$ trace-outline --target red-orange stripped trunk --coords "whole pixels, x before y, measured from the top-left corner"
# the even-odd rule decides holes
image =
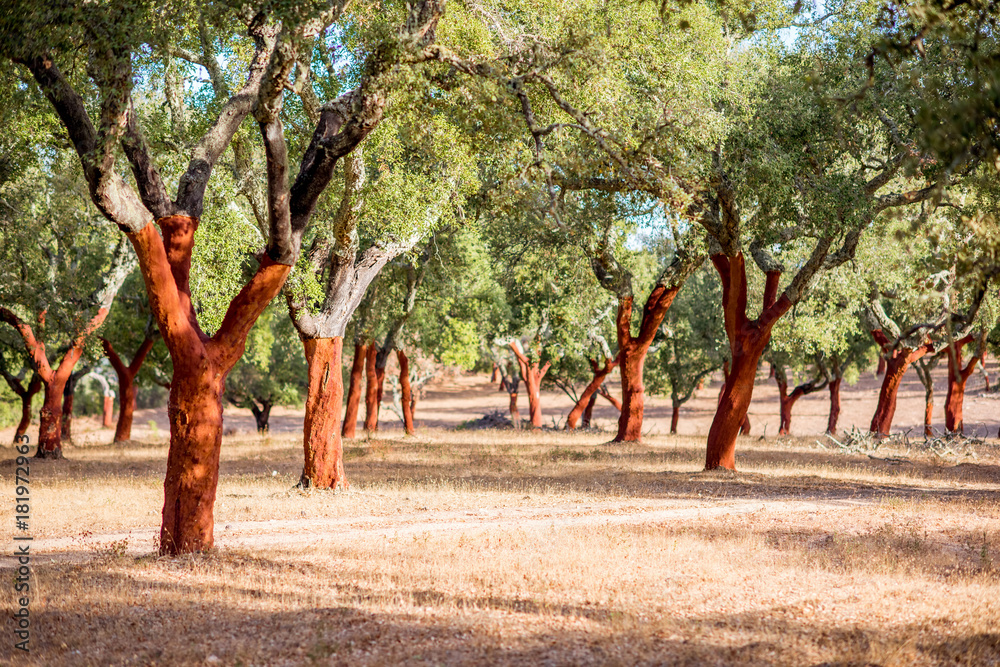
[[[22,337],[33,365],[44,387],[44,400],[40,411],[39,438],[35,458],[62,459],[63,394],[73,370],[82,355],[87,337],[103,323],[108,313],[108,307],[101,307],[80,333],[76,336],[57,367],[53,369],[49,362],[44,344],[37,340],[31,327],[5,308],[0,308],[0,320],[12,325]],[[39,317],[39,324],[44,327],[45,315],[44,311]]]
[[[356,428],[360,404],[361,390],[368,348],[368,344],[356,342],[350,377],[346,409],[342,429],[342,437],[347,438],[354,438],[356,434]]]
[[[516,342],[511,342],[510,346],[514,353],[519,366],[521,377],[526,386],[529,404],[529,415],[532,426],[536,428],[543,426],[540,402],[540,384],[552,363],[548,362],[540,367],[540,361],[530,362],[521,349],[517,346]],[[516,410],[516,403],[512,403],[512,410]],[[512,401],[516,401],[515,395],[512,395]]]
[[[151,336],[147,336],[141,343],[130,364],[126,365],[113,348],[112,344],[106,339],[102,339],[104,350],[116,373],[119,384],[119,397],[120,409],[114,439],[115,443],[128,442],[131,438],[131,432],[136,404],[136,397],[135,377],[140,369],[148,353],[152,348],[155,341]]]
[[[598,390],[598,394],[606,399],[614,407],[620,412],[622,411],[622,403],[609,392],[606,385],[601,385],[600,389]]]
[[[214,545],[214,510],[222,435],[222,398],[226,376],[243,352],[247,334],[265,307],[284,284],[291,267],[264,257],[255,275],[232,301],[217,333],[210,338],[200,329],[191,300],[189,281],[191,256],[198,219],[186,216],[167,216],[129,236],[138,257],[150,300],[150,306],[172,358],[174,370],[168,406],[171,434],[164,488],[164,500],[159,549],[163,555],[208,550]],[[155,229],[161,227],[163,238]]]
[[[343,339],[339,337],[308,339],[303,340],[308,367],[308,387],[304,426],[304,466],[299,484],[304,488],[313,487],[323,489],[348,487],[343,466],[341,431],[341,414],[343,394],[343,383],[341,371]]]
[[[644,389],[643,374],[644,362],[650,346],[661,323],[680,288],[679,285],[668,287],[658,284],[653,288],[644,306],[638,335],[633,336],[631,332],[633,296],[626,296],[619,298],[616,321],[619,371],[621,376],[622,394],[618,430],[613,442],[637,442],[641,440],[644,411]]]
[[[819,384],[812,382],[804,383],[796,387],[789,394],[786,372],[782,369],[777,369],[773,363],[771,369],[771,376],[775,378],[779,389],[779,405],[780,419],[778,435],[789,435],[793,407],[797,400],[803,396],[823,388],[827,383]]]
[[[587,408],[591,403],[591,398],[596,396],[607,375],[617,366],[617,359],[605,359],[603,367],[597,361],[588,359],[593,373],[593,379],[584,390],[573,408],[567,417],[566,429],[575,429]]]
[[[369,434],[373,433],[378,430],[378,417],[379,409],[377,372],[376,363],[377,347],[373,341],[369,346],[366,356],[366,391],[365,402],[366,412],[364,425],[365,431]]]
[[[745,261],[741,252],[732,258],[722,254],[713,255],[711,259],[720,277],[723,289],[723,303],[725,327],[730,349],[731,361],[708,437],[705,468],[709,470],[721,467],[735,470],[735,449],[737,437],[746,422],[759,360],[770,338],[773,325],[792,305],[786,295],[776,299],[780,275],[779,271],[767,271],[762,310],[758,319],[752,320],[747,317],[747,289]]]
[[[896,407],[898,391],[904,375],[906,371],[912,363],[932,350],[932,346],[927,344],[917,348],[909,348],[901,345],[893,348],[882,330],[878,329],[871,332],[873,337],[882,349],[882,357],[885,361],[885,369],[876,410],[870,425],[870,432],[885,435],[890,433],[893,418]]]
[[[969,363],[963,368],[962,349],[974,340],[973,335],[968,335],[953,343],[953,354],[948,354],[948,388],[945,406],[945,425],[948,432],[964,433],[963,412],[964,397],[966,384],[982,357],[981,353],[971,357]]]
[[[415,404],[413,399],[409,373],[408,359],[403,349],[397,350],[397,357],[399,365],[399,377],[401,396],[401,406],[404,418],[404,427],[406,435],[414,435],[415,431],[413,415]]]

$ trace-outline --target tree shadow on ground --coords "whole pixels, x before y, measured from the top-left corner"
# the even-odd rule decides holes
[[[1000,651],[1000,633],[957,634],[947,619],[879,628],[806,619],[803,605],[760,606],[738,613],[705,612],[680,616],[651,610],[637,615],[606,604],[548,604],[532,598],[489,595],[452,595],[428,588],[408,590],[388,585],[380,590],[336,582],[336,572],[304,561],[281,562],[233,552],[182,559],[93,559],[83,565],[37,568],[36,574],[48,596],[33,603],[31,652],[21,664],[48,665],[162,664],[287,665],[312,664],[520,665],[645,664],[698,665],[879,665],[889,655],[893,664],[995,664]],[[261,582],[259,587],[228,583],[234,577]],[[319,590],[308,590],[310,581],[320,582]],[[5,632],[13,629],[8,615]]]

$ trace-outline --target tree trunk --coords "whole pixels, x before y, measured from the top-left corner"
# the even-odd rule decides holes
[[[304,488],[313,487],[323,489],[342,487],[346,489],[348,485],[344,471],[340,421],[343,395],[343,384],[341,372],[341,361],[343,341],[342,337],[304,339],[309,381],[305,415],[304,440],[305,463],[299,484]]]
[[[402,409],[404,418],[404,428],[407,435],[415,435],[413,415],[415,404],[412,398],[412,390],[409,375],[408,359],[403,349],[397,350],[397,358],[399,365],[399,378],[400,384]]]
[[[787,390],[787,374],[783,367],[779,368],[777,364],[771,364],[771,377],[775,377],[779,390],[779,406],[780,418],[778,435],[789,435],[793,407],[797,400],[803,396],[821,389],[826,386],[826,382],[819,384],[815,381],[806,382],[794,388],[790,395]]]
[[[880,356],[878,362],[877,368],[875,373],[876,377],[882,375],[886,372],[886,360]]]
[[[114,439],[114,443],[122,443],[131,440],[131,433],[136,405],[137,393],[134,378],[131,374],[119,374],[119,398],[120,406]]]
[[[62,458],[63,406],[63,400],[64,392],[68,378],[57,373],[50,382],[45,383],[43,403],[40,411],[38,447],[35,456],[39,458],[58,459]]]
[[[890,343],[881,330],[873,330],[872,335],[882,348],[883,352],[882,357],[885,361],[885,369],[876,410],[870,425],[870,432],[885,435],[890,433],[893,418],[896,406],[897,394],[905,372],[913,362],[923,357],[931,348],[928,344],[915,349],[902,346],[890,349]]]
[[[830,403],[830,408],[828,421],[827,432],[832,435],[836,435],[839,416],[841,408],[840,389],[842,377],[837,376],[829,383]]]
[[[178,215],[161,218],[128,236],[139,259],[150,300],[150,306],[171,356],[173,367],[168,413],[171,426],[159,551],[165,555],[208,550],[214,545],[214,509],[222,434],[222,400],[225,378],[242,354],[248,333],[266,306],[281,289],[291,269],[291,265],[278,263],[265,254],[255,274],[231,302],[219,330],[211,337],[200,330],[191,298],[189,280],[191,256],[198,219]],[[156,230],[157,225],[163,231],[162,239]]]
[[[254,400],[251,400],[251,410],[255,420],[257,431],[260,435],[269,432],[269,417],[272,406],[271,401],[262,401],[259,407]]]
[[[679,418],[679,411],[682,404],[676,401],[672,401],[672,411],[671,416],[670,435],[677,435],[677,430]]]
[[[72,373],[64,385],[61,415],[61,440],[65,440],[68,443],[72,444],[73,440],[72,431],[74,402],[77,380]]]
[[[732,257],[721,254],[713,255],[711,259],[720,277],[723,289],[723,304],[725,327],[731,355],[730,370],[726,375],[716,413],[710,428],[706,450],[706,470],[722,467],[735,470],[735,448],[738,435],[743,431],[749,432],[748,409],[751,402],[758,363],[769,340],[774,323],[791,308],[791,302],[786,296],[776,299],[780,275],[780,271],[767,271],[761,313],[755,321],[747,317],[747,289],[745,261],[741,252]]]
[[[515,376],[506,376],[503,381],[509,396],[509,409],[512,425],[515,430],[520,430],[522,425],[517,403],[518,393],[520,380]]]
[[[964,396],[966,384],[983,355],[974,355],[963,369],[962,348],[973,341],[973,337],[969,335],[955,342],[953,346],[953,354],[948,354],[948,388],[945,409],[945,425],[948,432],[964,433],[963,412]]]
[[[110,428],[113,424],[113,408],[114,400],[112,396],[106,394],[103,399],[102,428]]]
[[[177,554],[211,549],[214,544],[214,520],[213,511],[218,479],[223,425],[222,406],[224,375],[211,360],[193,351],[191,357],[182,360],[175,357],[168,409],[171,433],[164,489],[164,498],[159,550],[161,554]]]
[[[747,413],[752,397],[758,362],[763,351],[763,346],[749,348],[735,357],[731,365],[731,370],[726,378],[716,413],[709,431],[705,468],[709,470],[720,467],[735,470],[735,446],[737,437],[745,427],[748,430],[748,417]]]
[[[631,323],[633,304],[633,296],[619,297],[616,326],[622,391],[621,409],[616,437],[611,442],[640,442],[644,412],[644,393],[643,370],[645,357],[659,327],[682,284],[668,287],[659,283],[654,287],[644,305],[639,334],[634,337],[631,332]]]
[[[613,359],[605,359],[603,368],[594,360],[588,360],[594,375],[592,380],[585,389],[574,406],[567,417],[567,430],[571,430],[576,428],[580,418],[591,403],[591,398],[596,397],[597,393],[607,376],[617,365],[617,360]]]
[[[127,366],[115,351],[111,343],[106,339],[102,339],[103,348],[116,373],[119,385],[119,413],[114,440],[115,444],[130,441],[137,393],[134,379],[156,341],[151,335],[147,335],[138,348],[131,362]]]
[[[933,400],[933,384],[931,384],[925,388],[925,400],[924,423],[924,433],[925,437],[929,437],[933,435],[932,424]]]
[[[14,439],[15,444],[19,444],[21,437],[25,435],[31,423],[32,402],[35,395],[42,389],[42,383],[41,379],[37,374],[33,374],[27,388],[22,392],[18,392],[21,400],[21,417],[16,429]]]
[[[374,342],[369,345],[366,357],[366,415],[364,425],[366,433],[370,435],[378,430],[378,420],[379,406],[378,393],[379,395],[376,363],[377,347]]]
[[[368,348],[368,344],[356,342],[350,377],[346,410],[341,434],[345,438],[354,438],[356,434],[356,428],[360,403],[361,389]]]
[[[529,415],[532,427],[537,428],[543,426],[540,402],[540,385],[551,364],[547,362],[540,368],[540,360],[531,363],[515,341],[509,344],[514,353],[519,366],[521,377],[526,386],[529,404]]]
[[[581,426],[588,429],[591,425],[593,408],[594,408],[598,394],[594,392],[591,396],[582,415]]]

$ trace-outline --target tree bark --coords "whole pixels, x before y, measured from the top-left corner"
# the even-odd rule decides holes
[[[745,427],[749,432],[748,410],[752,397],[758,362],[769,340],[774,323],[791,307],[791,300],[786,295],[776,298],[781,272],[777,270],[767,271],[761,315],[754,321],[747,317],[747,289],[745,261],[742,252],[732,257],[717,253],[711,257],[722,283],[725,327],[730,347],[730,370],[726,375],[715,417],[710,428],[707,445],[705,470],[721,467],[735,470],[735,449],[737,437]]]
[[[379,396],[377,371],[376,366],[377,347],[373,342],[368,348],[366,356],[366,415],[364,425],[366,433],[370,435],[378,430]]]
[[[540,402],[540,385],[551,364],[547,362],[539,368],[540,361],[530,362],[515,340],[509,344],[514,353],[519,366],[521,378],[525,383],[528,396],[530,422],[535,429],[543,426]]]
[[[588,401],[583,413],[581,423],[581,427],[585,428],[589,428],[591,425],[593,409],[595,405],[598,394],[594,392]]]
[[[968,364],[963,368],[962,349],[974,340],[973,335],[968,335],[959,340],[955,341],[951,351],[946,351],[948,358],[948,388],[945,406],[945,425],[948,432],[957,433],[964,433],[963,410],[964,398],[966,383],[974,371],[978,362],[982,359],[982,353],[972,356]]]
[[[886,371],[886,360],[880,356],[878,360],[877,368],[875,373],[876,377],[883,375]]]
[[[159,549],[162,554],[176,554],[211,549],[214,543],[214,510],[222,432],[222,400],[225,378],[242,354],[249,331],[271,299],[280,291],[291,269],[290,265],[277,263],[265,255],[253,277],[232,301],[218,331],[211,337],[200,330],[192,303],[189,282],[191,256],[198,219],[177,215],[163,218],[128,236],[139,258],[152,311],[172,359],[174,371],[168,408],[171,429]],[[157,225],[163,231],[162,239],[156,230]]]
[[[404,426],[406,435],[414,435],[415,431],[413,415],[415,404],[412,397],[412,392],[409,374],[408,358],[402,349],[397,349],[397,357],[399,365],[399,376],[401,395],[401,401],[404,420]]]
[[[361,389],[369,344],[356,342],[350,377],[346,409],[342,431],[343,438],[354,438],[356,434],[356,428],[360,403]]]
[[[644,392],[643,371],[645,359],[656,333],[681,286],[682,280],[670,286],[658,284],[653,288],[644,306],[638,335],[633,336],[631,332],[633,296],[620,297],[616,319],[617,339],[619,352],[618,359],[622,390],[621,409],[616,437],[611,442],[641,442],[644,411]]]
[[[790,395],[788,391],[787,374],[784,368],[780,368],[775,364],[771,364],[771,377],[775,377],[779,390],[779,403],[780,419],[778,435],[789,435],[793,407],[797,400],[803,396],[819,390],[826,386],[826,382],[818,383],[814,381],[804,383],[794,388]]]
[[[843,378],[839,376],[835,376],[829,385],[830,403],[830,408],[828,421],[827,432],[832,435],[836,435],[839,416],[841,409],[840,387]]]
[[[588,359],[593,373],[593,379],[584,390],[567,417],[567,430],[571,430],[576,428],[581,417],[591,403],[591,399],[595,397],[608,374],[617,366],[617,360],[608,358],[604,362],[603,367],[598,365],[598,361]],[[587,425],[589,426],[589,419]]]
[[[932,349],[929,344],[913,349],[901,345],[892,348],[888,340],[882,330],[878,329],[871,332],[873,337],[882,349],[882,357],[885,361],[885,370],[877,407],[870,426],[870,432],[885,435],[890,433],[899,387],[906,371],[913,362],[921,358]]]
[[[31,327],[5,308],[0,308],[0,321],[6,322],[15,328],[23,339],[31,362],[44,387],[44,401],[40,412],[39,439],[35,458],[62,459],[63,395],[74,368],[82,355],[86,340],[106,319],[110,304],[121,282],[114,284],[113,276],[96,314],[76,336],[57,367],[53,369],[49,363],[44,344],[37,340]],[[44,310],[39,317],[39,324],[44,327],[45,315]]]
[[[522,426],[520,415],[517,404],[518,395],[520,380],[517,376],[505,376],[502,383],[509,396],[509,411],[512,425],[515,430],[520,430]]]
[[[21,416],[15,431],[14,444],[20,444],[20,438],[25,435],[31,423],[32,405],[33,398],[42,388],[43,384],[41,378],[36,372],[32,372],[28,385],[24,385],[21,378],[10,374],[4,366],[2,357],[0,357],[0,371],[13,392],[18,396],[21,402]]]
[[[343,384],[341,369],[343,339],[339,337],[303,340],[308,367],[309,384],[305,415],[304,442],[305,462],[299,485],[305,488],[315,487],[321,489],[348,487],[344,469],[341,433],[341,411],[343,395]]]
[[[252,413],[255,419],[256,428],[259,434],[263,434],[269,432],[269,420],[270,412],[273,406],[270,400],[264,401],[260,401],[259,407],[256,400],[251,399],[250,405]]]
[[[153,337],[147,335],[139,346],[130,364],[126,365],[114,349],[111,343],[106,339],[102,339],[103,348],[116,373],[119,385],[119,400],[120,406],[114,439],[114,443],[123,443],[130,440],[137,394],[135,384],[135,378],[149,352],[152,348],[155,341]]]
[[[675,435],[677,434],[677,430],[679,418],[679,411],[682,404],[676,401],[672,401],[671,423],[670,428],[670,434]]]

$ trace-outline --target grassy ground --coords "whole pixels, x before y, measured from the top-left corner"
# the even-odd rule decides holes
[[[879,459],[824,450],[812,438],[740,442],[737,474],[702,472],[703,438],[655,438],[641,446],[611,446],[601,434],[454,432],[441,430],[413,438],[348,442],[347,467],[352,486],[348,493],[302,493],[291,489],[300,472],[300,444],[295,436],[226,438],[216,514],[216,553],[168,560],[154,555],[166,452],[165,443],[70,448],[67,462],[32,461],[35,597],[32,601],[32,654],[13,658],[10,620],[0,641],[0,662],[39,665],[561,664],[998,665],[1000,656],[1000,450],[981,445],[978,460],[945,460],[915,451],[878,451]],[[7,459],[0,467],[3,497],[0,538],[10,544],[14,468]],[[4,609],[13,608],[13,586],[5,583],[0,592]]]

